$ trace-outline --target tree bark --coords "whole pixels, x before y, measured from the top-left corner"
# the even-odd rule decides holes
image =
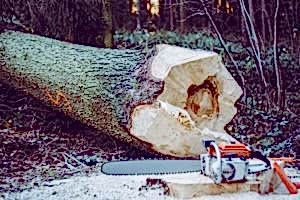
[[[266,7],[265,0],[261,0],[261,30],[263,41],[265,44],[267,40],[266,39],[266,26],[265,19],[266,15],[265,17]]]
[[[169,8],[169,12],[170,24],[170,29],[171,31],[174,30],[174,7],[173,9],[174,6],[172,2],[172,0],[169,0],[169,6],[168,4]]]
[[[103,0],[103,6],[102,11],[105,23],[104,34],[104,42],[105,47],[110,48],[112,47],[113,40],[112,29],[113,24],[112,21],[111,1],[112,0]]]
[[[250,18],[254,24],[255,22],[254,14],[254,10],[253,1],[252,0],[248,0],[248,4],[249,8],[248,6],[250,17]]]
[[[184,25],[185,25],[184,22],[185,17],[184,8],[185,4],[183,3],[186,3],[182,0],[180,0],[179,9],[180,7],[180,18],[179,16],[180,22],[180,33],[182,33],[186,30],[183,29],[185,28]]]
[[[236,113],[235,102],[241,95],[242,91],[222,63],[220,58],[215,52],[197,51],[161,44],[146,54],[138,50],[100,49],[72,44],[38,36],[15,32],[5,32],[0,35],[0,80],[19,88],[23,88],[30,94],[46,103],[58,108],[70,116],[84,123],[99,129],[105,130],[108,134],[137,146],[154,150],[166,154],[181,157],[195,156],[206,151],[199,141],[205,137],[219,141],[234,139],[224,132],[224,127],[233,117]]]

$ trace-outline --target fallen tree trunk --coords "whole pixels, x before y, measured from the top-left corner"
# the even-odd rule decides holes
[[[229,140],[234,139],[224,132],[224,127],[233,117],[236,113],[235,102],[242,94],[241,89],[223,65],[220,58],[216,53],[204,51],[197,51],[166,45],[160,45],[146,54],[138,50],[99,49],[91,47],[76,45],[38,36],[15,32],[5,32],[0,35],[0,80],[19,88],[24,88],[28,93],[41,100],[60,109],[70,116],[96,128],[104,130],[109,134],[138,146],[149,148],[162,153],[175,156],[194,156],[206,150],[200,144],[200,139],[207,138],[219,140]]]

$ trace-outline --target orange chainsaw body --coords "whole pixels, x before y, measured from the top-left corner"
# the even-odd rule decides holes
[[[228,143],[222,142],[218,145],[220,150],[221,156],[221,157],[225,157],[227,156],[234,155],[238,157],[250,158],[250,152],[248,148],[243,144],[238,142],[234,143]],[[213,148],[209,148],[209,154],[213,155],[215,154],[215,150]]]

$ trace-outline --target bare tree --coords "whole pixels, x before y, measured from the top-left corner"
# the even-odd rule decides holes
[[[112,17],[111,4],[111,0],[102,0],[102,6],[103,4],[102,11],[105,23],[104,36],[104,43],[105,47],[111,48],[112,46],[113,37],[112,34]]]
[[[140,15],[140,1],[138,0],[136,1],[137,5],[137,9],[136,20],[136,30],[141,30],[141,26]]]
[[[169,6],[170,10],[169,8],[170,22],[170,30],[173,30],[174,28],[174,14],[173,16],[174,10],[174,5],[172,4],[172,0],[169,0]]]
[[[264,41],[266,41],[266,33],[265,26],[266,28],[265,21],[265,15],[266,7],[265,0],[261,0],[261,25],[262,31],[261,29],[262,35],[263,42]]]
[[[249,12],[249,16],[252,22],[253,20],[254,22],[254,11],[253,0],[248,0],[248,6]]]
[[[185,18],[184,13],[184,0],[180,0],[179,9],[180,7],[180,13],[179,11],[180,17],[179,16],[180,22],[180,32],[183,32],[184,30],[184,22],[182,20]]]
[[[257,35],[257,32],[254,25],[253,18],[250,13],[251,12],[248,12],[244,2],[244,0],[239,0],[243,18],[245,22],[245,26],[249,37],[249,41],[251,45],[253,51],[254,57],[256,61],[257,70],[260,75],[262,82],[263,80],[264,87],[266,91],[266,98],[269,106],[271,105],[271,101],[269,95],[269,89],[264,73],[261,57],[261,52],[259,42]]]
[[[283,109],[284,107],[282,100],[282,92],[283,94],[282,85],[282,76],[280,68],[277,61],[277,20],[279,8],[279,0],[276,0],[276,8],[274,18],[274,42],[273,46],[274,56],[274,65],[276,77],[277,93],[277,104],[279,109]]]

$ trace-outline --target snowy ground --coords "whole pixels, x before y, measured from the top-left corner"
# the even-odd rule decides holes
[[[77,200],[120,200],[135,199],[142,200],[146,199],[153,200],[165,199],[163,200],[175,199],[163,194],[162,188],[156,187],[146,189],[145,185],[147,176],[109,176],[100,174],[89,177],[73,177],[69,179],[44,183],[42,187],[37,187],[29,191],[24,191],[20,193],[7,193],[2,195],[2,199],[6,199],[11,200],[15,199],[26,200],[70,200],[68,199]],[[294,195],[262,195],[252,192],[245,192],[247,193],[229,194],[225,194],[217,196],[204,196],[192,199],[195,200],[254,200],[300,200],[300,194]],[[176,175],[165,175],[167,177],[174,176]]]

